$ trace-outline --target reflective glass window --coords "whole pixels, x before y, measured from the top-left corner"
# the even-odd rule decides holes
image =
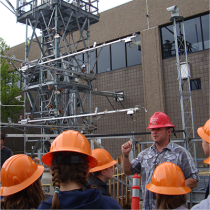
[[[210,42],[209,38],[210,40],[209,33],[209,19],[210,17],[208,13],[207,15],[201,16],[202,25],[202,29],[204,42],[204,49],[209,49],[210,47]]]
[[[89,52],[90,60],[90,70],[93,70],[95,74],[96,72],[96,50]],[[88,62],[87,57],[87,53],[85,53],[84,56],[84,62],[86,66]]]
[[[112,66],[112,70],[118,69],[126,67],[126,63],[125,48],[125,42],[123,41],[124,42],[119,42],[111,45],[111,56]]]
[[[99,57],[97,63],[98,64],[97,67],[98,65],[97,71],[98,69],[98,73],[106,72],[111,70],[110,61],[110,46],[106,46],[102,48],[102,51],[101,49],[97,49],[97,56],[99,55]],[[100,55],[98,54],[100,53]]]
[[[202,42],[201,27],[200,21],[200,17],[199,17],[184,21],[185,33],[186,40],[187,50],[188,53],[193,52],[200,51],[198,50],[203,50]]]
[[[162,48],[162,54],[163,58],[166,58],[171,57],[176,55],[175,47],[174,42],[174,38],[173,25],[168,25],[170,26],[166,26],[161,28]]]
[[[198,79],[194,79],[190,80],[190,84],[192,92],[194,90],[202,89],[201,88],[201,82],[199,77]]]
[[[187,52],[189,53],[199,51],[205,49],[209,49],[210,45],[209,36],[209,14],[205,15],[187,20],[184,21],[185,32],[186,42]],[[172,25],[162,27],[161,30],[162,53],[163,58],[166,58],[171,57],[176,55],[175,50],[174,39],[173,28],[173,24],[170,24]],[[181,25],[179,21],[176,26],[177,30],[177,34],[178,38],[182,38],[183,36],[183,30],[181,27]],[[179,48],[181,47],[181,46],[178,42]]]
[[[130,66],[137,65],[142,63],[141,56],[141,46],[140,35],[136,36],[138,37],[132,39],[132,42],[128,43],[126,43],[127,60],[127,64],[128,68]]]

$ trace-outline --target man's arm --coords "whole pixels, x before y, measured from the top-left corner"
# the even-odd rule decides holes
[[[198,181],[194,179],[190,178],[189,178],[185,180],[185,185],[192,189],[196,188],[198,185]]]
[[[189,151],[185,149],[183,149],[183,152],[181,156],[180,157],[179,165],[183,172],[185,177],[185,185],[191,188],[192,189],[196,188],[198,185],[199,177],[198,172],[199,172],[191,155]]]
[[[129,160],[129,152],[131,151],[132,147],[132,143],[130,141],[126,142],[125,144],[123,144],[121,148],[122,152],[122,167],[125,174],[126,175],[132,175],[131,168],[131,164]]]
[[[125,175],[132,175],[131,168],[131,163],[130,163],[128,155],[122,155],[122,167]]]

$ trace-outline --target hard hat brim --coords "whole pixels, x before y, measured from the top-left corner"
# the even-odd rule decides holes
[[[204,140],[208,143],[210,143],[210,137],[204,132],[203,127],[199,127],[197,130],[198,135]]]
[[[88,164],[90,168],[96,167],[98,163],[98,162],[94,157],[89,155],[88,153],[83,150],[77,149],[74,148],[76,147],[70,147],[65,149],[63,148],[56,148],[56,151],[54,148],[54,151],[46,153],[46,154],[42,156],[42,162],[47,165],[50,166],[51,166],[51,165],[53,158],[53,154],[57,152],[73,152],[83,154],[88,156],[88,160],[89,162]]]
[[[148,129],[161,128],[171,128],[176,126],[172,124],[165,124],[163,125],[151,125],[146,128]]]
[[[210,157],[209,157],[203,161],[205,163],[210,165]]]
[[[169,187],[155,186],[154,184],[150,183],[146,185],[146,188],[150,191],[154,193],[166,195],[179,195],[188,194],[191,190],[188,186],[180,187]]]
[[[117,162],[118,161],[114,160],[109,163],[105,164],[101,166],[97,166],[91,169],[90,168],[90,173],[91,173],[103,170],[115,165]]]
[[[38,165],[37,169],[32,175],[32,176],[27,179],[19,184],[8,187],[5,187],[1,186],[0,191],[0,196],[6,196],[14,194],[21,191],[22,190],[26,188],[32,184],[40,177],[41,177],[41,176],[44,171],[44,166],[42,165]]]

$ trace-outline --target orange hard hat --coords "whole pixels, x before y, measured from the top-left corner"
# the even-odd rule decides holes
[[[147,129],[159,128],[168,127],[174,127],[176,126],[172,124],[169,117],[165,113],[161,112],[155,112],[151,117],[149,123],[149,127],[148,125]]]
[[[110,167],[115,165],[117,162],[117,161],[112,159],[111,155],[106,150],[102,149],[98,148],[100,149],[96,149],[92,150],[92,156],[96,158],[98,162],[98,165],[95,167],[91,169],[90,168],[90,173],[97,172],[95,171],[100,171],[104,169],[106,169]]]
[[[149,191],[160,194],[169,195],[181,195],[189,193],[192,190],[187,186],[185,186],[185,178],[183,173],[179,166],[173,163],[169,162],[165,162],[161,164],[154,170],[152,178],[150,183],[146,185],[146,187]]]
[[[208,143],[210,143],[210,118],[209,121],[208,119],[203,127],[199,127],[197,130],[198,135],[204,140]]]
[[[209,157],[203,161],[205,163],[210,165],[210,157]]]
[[[2,196],[6,196],[14,194],[26,188],[35,182],[42,174],[44,170],[44,166],[40,165],[38,165],[28,156],[24,154],[20,154],[18,155],[14,155],[5,161],[1,169],[1,182],[0,195]]]
[[[54,156],[56,152],[72,152],[86,155],[89,163],[87,164],[92,168],[96,166],[97,166],[97,161],[92,155],[92,151],[90,147],[90,145],[88,141],[84,135],[77,131],[71,130],[67,130],[69,131],[65,131],[58,135],[52,143],[50,149],[50,151],[44,155],[43,154],[42,160],[46,165],[51,166],[51,165],[53,158],[53,154]]]

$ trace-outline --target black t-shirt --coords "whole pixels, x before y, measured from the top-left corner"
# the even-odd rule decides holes
[[[12,150],[4,146],[3,147],[1,151],[1,168],[3,164],[9,157],[11,157],[13,154]]]

